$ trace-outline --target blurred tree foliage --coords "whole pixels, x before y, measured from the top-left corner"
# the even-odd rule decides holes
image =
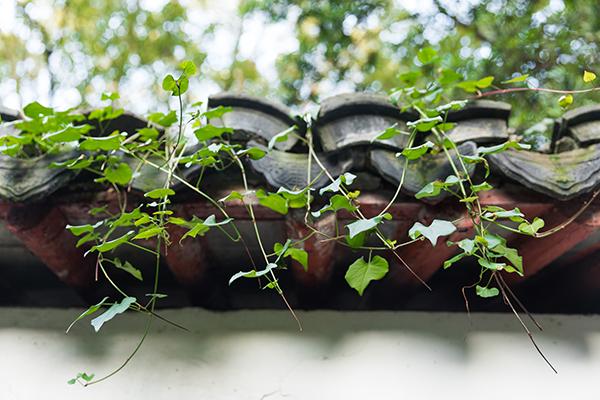
[[[356,90],[386,91],[399,84],[397,74],[407,72],[415,62],[417,53],[422,47],[431,46],[438,50],[441,65],[462,74],[467,80],[491,75],[496,77],[496,83],[516,75],[530,74],[529,85],[562,88],[583,88],[584,84],[581,78],[584,69],[598,71],[600,35],[600,18],[597,1],[539,1],[499,0],[467,1],[433,1],[430,11],[412,13],[398,6],[402,1],[384,0],[367,0],[352,2],[329,0],[320,1],[254,0],[246,3],[241,12],[265,12],[274,20],[282,19],[291,8],[297,8],[299,12],[296,35],[300,43],[300,51],[282,56],[278,63],[281,90],[285,99],[291,103],[311,99],[316,100],[327,94],[329,86],[320,87],[319,83],[326,79],[336,81],[350,81]],[[530,125],[538,110],[544,110],[541,115],[556,116],[562,112],[557,103],[557,96],[517,94],[500,98],[516,104],[515,110],[530,110],[535,112],[516,113],[516,123]],[[587,96],[582,102],[597,100]]]
[[[276,63],[277,77],[268,79],[263,76],[253,60],[239,56],[242,28],[230,53],[229,67],[215,70],[201,68],[206,78],[222,88],[248,91],[259,95],[274,94],[289,104],[301,104],[307,101],[318,101],[336,91],[366,90],[384,92],[400,84],[398,75],[412,69],[419,49],[430,46],[437,50],[440,58],[438,65],[457,72],[470,80],[493,74],[496,83],[520,74],[530,74],[527,85],[574,89],[584,87],[581,76],[584,69],[599,72],[600,15],[597,1],[551,0],[537,1],[515,0],[431,0],[405,7],[401,0],[239,0],[237,16],[241,28],[244,20],[260,14],[269,25],[295,17],[292,34],[297,40],[297,49],[278,56]],[[231,21],[211,21],[202,25],[204,30],[200,39],[191,40],[188,27],[197,23],[188,13],[190,5],[211,7],[210,2],[189,1],[184,8],[178,1],[168,1],[157,11],[149,11],[139,6],[140,0],[53,0],[51,16],[44,19],[31,14],[33,0],[18,1],[18,16],[44,48],[33,48],[18,35],[0,32],[0,81],[11,77],[20,85],[45,69],[51,74],[51,92],[63,85],[75,87],[84,92],[94,91],[96,79],[101,79],[108,90],[117,88],[119,81],[135,70],[145,70],[150,77],[158,77],[184,57],[201,64],[206,55],[205,42],[214,39],[213,30]],[[516,105],[514,109],[530,111],[515,113],[515,123],[529,126],[546,116],[554,117],[562,113],[555,96],[531,94],[499,97]],[[576,97],[574,106],[599,99],[592,96]]]
[[[17,17],[28,30],[19,34],[0,35],[0,73],[3,78],[14,78],[19,86],[43,73],[49,75],[49,90],[50,98],[57,93],[61,86],[77,88],[84,93],[94,88],[90,86],[98,77],[103,90],[117,90],[118,82],[134,68],[146,69],[153,77],[163,73],[166,67],[185,57],[201,63],[204,55],[198,48],[188,41],[182,29],[182,23],[187,20],[186,9],[177,2],[169,2],[156,13],[140,8],[137,1],[105,0],[56,0],[50,3],[51,9],[47,10],[48,2],[28,0],[16,2]]]

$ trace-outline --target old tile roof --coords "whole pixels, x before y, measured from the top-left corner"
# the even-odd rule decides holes
[[[93,282],[93,262],[74,246],[75,240],[63,227],[93,221],[86,211],[101,204],[116,207],[115,193],[96,184],[88,174],[46,167],[52,162],[73,157],[72,153],[21,160],[0,156],[0,277],[19,280],[17,272],[6,264],[45,265],[60,279],[91,301],[102,291]],[[600,105],[571,110],[554,122],[554,134],[547,152],[509,150],[489,157],[496,189],[482,194],[482,202],[510,208],[517,206],[527,215],[543,217],[550,228],[569,218],[600,184]],[[365,299],[358,299],[343,283],[343,272],[357,255],[331,241],[314,240],[305,241],[310,267],[307,273],[295,263],[284,281],[293,293],[291,300],[302,307],[459,309],[464,306],[458,290],[475,269],[458,268],[438,273],[444,260],[456,250],[440,242],[434,249],[423,241],[402,249],[401,255],[422,278],[435,284],[437,292],[427,294],[413,277],[397,264],[383,283],[369,289]],[[404,134],[385,141],[375,138],[392,124],[401,129],[416,116],[397,110],[385,97],[356,93],[326,98],[311,125],[312,136],[320,158],[335,175],[350,171],[359,175],[356,186],[362,190],[361,209],[367,216],[377,214],[390,198],[401,175],[403,163],[394,155],[408,145]],[[600,292],[596,256],[600,255],[600,208],[595,204],[559,234],[542,239],[508,237],[524,258],[526,276],[513,282],[546,300],[530,295],[536,309],[559,312],[564,305],[545,292],[550,289],[560,292],[584,282],[588,290],[577,294],[577,298],[595,298]],[[180,247],[178,242],[183,233],[172,227],[171,246],[163,257],[168,270],[163,278],[178,293],[168,305],[198,304],[226,308],[271,306],[253,286],[242,286],[240,293],[227,287],[227,278],[248,263],[243,248],[214,232]],[[210,97],[208,107],[230,106],[232,111],[208,122],[233,128],[235,139],[265,147],[274,136],[294,124],[300,137],[307,135],[307,124],[281,104],[245,95],[225,93]],[[389,209],[395,219],[384,227],[401,241],[412,223],[442,217],[455,220],[464,210],[441,197],[421,203],[413,195],[432,179],[444,179],[452,170],[442,155],[430,155],[408,165],[403,196]],[[448,120],[458,123],[450,133],[464,154],[475,154],[478,146],[502,143],[509,138],[510,104],[481,100],[449,115]],[[275,149],[259,160],[249,160],[252,185],[297,188],[307,185],[307,151],[293,134],[287,140],[275,143]],[[302,216],[292,212],[286,217],[257,206],[257,218],[268,227],[265,234],[267,243],[305,236]],[[216,212],[212,206],[174,182],[178,194],[174,200],[178,215],[205,217]],[[238,176],[210,174],[205,179],[206,188],[216,199],[241,186]],[[152,168],[142,169],[132,185],[131,203],[165,179]],[[111,123],[111,129],[132,132],[147,125],[147,120],[127,112]],[[20,295],[31,290],[22,281],[18,290],[5,282],[7,296],[0,303],[37,303]],[[235,202],[228,206],[228,213],[241,220],[242,233],[252,237],[245,206]],[[342,213],[317,220],[320,229],[334,234],[337,226],[350,218]],[[448,239],[455,241],[469,234],[473,227],[462,221],[463,226]],[[32,267],[56,291],[61,285],[39,269]],[[0,108],[3,121],[19,120],[19,114]],[[198,168],[183,169],[180,173],[191,179],[199,173]],[[590,311],[578,302],[566,310]],[[319,188],[329,183],[322,175],[315,184]],[[4,124],[1,133],[10,133],[10,124]],[[318,176],[319,168],[313,164],[312,177]],[[470,174],[481,173],[472,164]],[[257,244],[252,242],[249,249],[257,252]]]

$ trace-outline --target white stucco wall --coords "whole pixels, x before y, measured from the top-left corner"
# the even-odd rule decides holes
[[[107,382],[86,388],[66,385],[66,380],[80,370],[105,374],[121,362],[138,340],[144,321],[140,315],[127,314],[108,324],[100,335],[95,334],[87,322],[77,326],[67,337],[62,330],[80,310],[0,308],[0,399],[241,399],[542,399],[600,399],[600,317],[540,316],[546,331],[537,334],[538,342],[559,371],[557,376],[541,360],[511,315],[476,314],[470,322],[465,314],[367,312],[359,313],[317,312],[299,313],[306,329],[300,334],[287,313],[270,311],[246,311],[221,314],[192,309],[163,312],[166,316],[189,327],[192,332],[187,334],[159,322],[142,350],[127,368]]]

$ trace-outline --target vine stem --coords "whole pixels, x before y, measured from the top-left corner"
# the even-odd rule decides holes
[[[506,282],[500,273],[499,275],[498,273],[498,278],[502,283],[507,291],[515,301],[519,307],[523,310],[540,331],[543,331],[543,327],[537,321],[525,306],[515,294],[510,287]]]
[[[600,87],[592,88],[588,89],[572,90],[563,90],[547,88],[540,88],[520,87],[516,88],[512,88],[500,89],[484,92],[472,97],[472,99],[477,99],[491,96],[496,95],[500,95],[518,92],[524,92],[528,91],[548,93],[561,94],[578,94],[594,92],[600,90]]]
[[[550,368],[557,374],[559,374],[557,370],[548,359],[542,351],[536,342],[533,335],[516,310],[507,295],[505,290],[505,286],[502,280],[500,280],[494,271],[494,276],[501,291],[504,300],[514,314],[528,336],[533,345],[539,354]]]
[[[252,223],[259,246],[266,263],[269,264],[269,259],[264,247],[258,227],[252,204],[246,204]],[[283,300],[295,321],[298,325],[299,331],[304,331],[301,322],[285,296],[272,269],[271,268],[270,273],[278,293]],[[245,168],[239,156],[232,150],[230,153],[237,163],[241,172],[243,184],[246,192],[250,191],[249,190]]]
[[[103,377],[93,381],[85,383],[84,386],[90,386],[99,383],[108,379],[115,375],[123,369],[131,360],[137,353],[142,346],[150,331],[153,322],[153,318],[148,318],[146,324],[144,332],[140,340],[132,352],[122,364],[116,369],[107,375]]]
[[[158,235],[156,241],[154,278],[152,296],[149,303],[150,308],[141,306],[148,311],[148,318],[144,332],[139,342],[130,354],[119,367],[103,377],[86,383],[85,386],[99,383],[108,379],[116,374],[124,368],[133,358],[141,348],[150,331],[155,315],[156,296],[158,291],[160,264],[160,253],[163,241],[162,235]],[[165,165],[168,165],[167,176],[164,183],[163,188],[168,188],[170,187],[173,174],[185,150],[186,146],[182,146],[181,151],[176,155],[182,133],[182,120],[183,106],[180,93],[178,96],[180,108],[180,119],[178,137],[178,141],[176,145],[168,155]],[[159,215],[158,227],[164,227],[164,212],[167,206],[168,194],[162,198],[159,208],[162,212]],[[103,266],[100,264],[101,269],[107,278],[119,292],[127,298],[126,294],[120,289],[114,283],[108,276]],[[168,152],[167,143],[165,147]],[[142,160],[149,162],[145,158]]]
[[[377,231],[376,235],[383,243],[395,256],[412,275],[422,284],[430,291],[432,290],[430,286],[409,266],[395,250],[391,244],[385,239],[381,233]],[[335,182],[335,180],[329,171],[327,170],[318,157],[312,146],[309,146],[309,152],[314,159],[317,164],[329,179],[331,182]],[[341,192],[349,201],[353,202],[353,199],[349,197],[347,192],[340,187]],[[365,220],[367,219],[358,208],[356,211],[356,213],[360,219]]]
[[[385,207],[380,211],[379,215],[383,215],[391,207],[398,197],[401,191],[406,175],[406,171],[408,167],[409,159],[405,156],[405,160],[399,183],[394,194]],[[407,147],[412,147],[416,136],[416,129],[414,129],[410,134],[408,142]]]
[[[567,220],[561,224],[549,230],[542,232],[536,233],[535,236],[537,238],[541,238],[549,236],[563,229],[570,224],[576,220],[593,202],[600,193],[600,189],[597,189],[592,195],[590,199],[586,201],[582,207],[572,216]]]

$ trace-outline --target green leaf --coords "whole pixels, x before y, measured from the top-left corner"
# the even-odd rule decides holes
[[[63,143],[68,142],[77,141],[85,134],[91,130],[91,125],[81,125],[79,126],[68,126],[65,128],[56,132],[50,133],[43,136],[43,140],[46,140],[53,143]]]
[[[397,123],[396,123],[386,129],[372,140],[372,141],[377,140],[383,140],[390,139],[398,135],[403,134],[408,134],[408,132],[404,132],[398,129],[397,128]]]
[[[457,84],[458,87],[463,89],[468,92],[475,92],[479,89],[484,89],[488,87],[492,84],[494,80],[494,76],[488,76],[483,78],[476,81],[465,81]]]
[[[141,271],[133,266],[129,261],[125,261],[124,264],[120,259],[116,258],[117,259],[113,260],[113,265],[117,268],[127,272],[135,278],[140,281],[143,281],[143,279]]]
[[[545,223],[541,218],[535,217],[532,223],[524,222],[522,223],[518,226],[518,230],[526,235],[535,236],[540,229],[544,227]]]
[[[274,147],[277,142],[283,142],[287,140],[288,140],[288,135],[293,132],[296,128],[296,126],[293,126],[277,134],[270,139],[267,146],[269,151],[271,151]]]
[[[436,129],[442,132],[448,132],[456,127],[457,124],[455,123],[450,122],[447,122],[439,124],[436,127]],[[447,140],[449,140],[450,139],[445,139],[443,143],[443,145],[447,148],[453,148],[445,146]]]
[[[433,143],[427,140],[424,144],[417,146],[409,148],[405,148],[401,153],[397,153],[396,156],[397,157],[401,155],[405,157],[406,159],[411,160],[415,160],[421,157],[428,152],[428,150],[434,147]]]
[[[141,138],[146,140],[149,139],[154,139],[158,138],[159,134],[158,130],[154,128],[150,128],[146,127],[138,130],[137,131]]]
[[[345,279],[350,287],[354,288],[362,297],[364,291],[371,281],[382,279],[388,273],[389,267],[388,262],[383,258],[379,256],[376,256],[366,262],[363,257],[360,258],[350,265],[345,275]]]
[[[178,96],[183,94],[186,93],[189,86],[189,81],[187,76],[186,75],[182,75],[177,82],[178,82],[178,90],[173,93],[174,96]]]
[[[69,380],[69,381],[66,382],[71,385],[75,384],[78,380],[79,379],[81,379],[86,382],[91,382],[95,375],[95,374],[88,374],[84,372],[81,372],[77,374],[75,378]]]
[[[485,172],[484,179],[488,178],[491,172],[490,167],[488,161],[484,157],[478,156],[471,156],[461,155],[461,157],[465,163],[470,164],[479,163],[483,164]]]
[[[101,253],[108,252],[125,243],[134,235],[134,231],[129,231],[129,232],[113,240],[102,243],[98,245],[92,247],[89,252],[97,251]]]
[[[68,334],[70,330],[75,324],[76,323],[87,316],[94,314],[97,311],[104,305],[109,298],[108,297],[104,297],[100,302],[96,304],[91,306],[85,311],[76,318],[68,327],[64,333]]]
[[[398,79],[409,86],[413,86],[422,75],[422,72],[419,70],[412,70],[398,75]]]
[[[443,122],[443,118],[439,116],[429,118],[422,118],[415,121],[410,121],[406,123],[409,128],[413,128],[420,132],[425,132],[429,131],[438,124]]]
[[[126,185],[131,181],[133,173],[130,167],[127,163],[122,162],[116,166],[110,166],[104,170],[104,174],[105,178],[110,182],[115,184]]]
[[[113,228],[131,226],[139,219],[144,215],[141,211],[139,207],[134,209],[130,212],[122,212],[116,220],[108,224]]]
[[[234,218],[227,218],[219,222],[216,221],[216,219],[215,215],[211,214],[203,221],[203,224],[208,227],[213,227],[222,226],[227,224],[234,220],[232,219]]]
[[[585,70],[583,74],[583,80],[586,84],[587,83],[594,81],[596,78],[597,77],[595,73]]]
[[[169,127],[178,121],[177,112],[173,110],[166,114],[159,112],[153,113],[148,116],[148,120],[164,127]]]
[[[209,140],[216,137],[219,137],[225,133],[233,133],[233,129],[225,127],[218,127],[208,124],[195,130],[194,133],[196,137],[199,141],[204,141]]]
[[[285,254],[290,256],[293,259],[303,266],[304,270],[307,271],[308,269],[308,253],[303,249],[295,248],[291,248],[287,250]]]
[[[509,149],[522,150],[527,150],[531,149],[531,145],[518,142],[514,140],[510,140],[506,142],[498,145],[487,147],[478,147],[478,155],[486,155],[498,153]]]
[[[529,74],[523,74],[507,80],[500,82],[503,84],[519,83],[525,81],[529,76]]]
[[[440,85],[445,86],[455,82],[459,80],[463,79],[463,76],[452,69],[442,69],[438,81]]]
[[[478,90],[477,81],[465,81],[458,83],[457,86],[458,87],[470,93],[476,92]]]
[[[76,236],[80,236],[85,233],[93,233],[95,229],[103,224],[103,221],[100,221],[93,225],[89,224],[88,224],[76,226],[71,225],[67,225],[66,227],[72,234]]]
[[[351,238],[349,235],[345,235],[345,239],[348,246],[354,249],[357,249],[364,245],[364,243],[367,237],[367,232],[362,232]]]
[[[232,191],[226,196],[218,200],[218,202],[224,203],[228,201],[235,200],[242,200],[243,202],[244,196],[244,195],[236,191]]]
[[[483,215],[484,218],[490,219],[494,220],[498,218],[507,218],[515,222],[522,222],[524,219],[524,215],[519,208],[515,208],[511,210],[506,210],[500,207],[492,206],[487,206],[483,209],[486,211]]]
[[[221,118],[223,115],[227,113],[232,111],[233,109],[232,107],[224,106],[218,106],[218,107],[210,109],[203,113],[203,116],[210,120],[211,119]]]
[[[563,108],[566,108],[570,106],[573,102],[573,96],[570,94],[566,95],[564,95],[559,98],[558,101],[559,105]]]
[[[274,252],[280,257],[290,257],[300,263],[303,267],[306,272],[308,269],[308,254],[305,250],[297,248],[291,247],[286,248],[280,243],[275,243],[274,248]]]
[[[147,239],[158,236],[164,232],[164,228],[155,226],[153,226],[142,230],[137,234],[133,237],[133,240],[140,240]]]
[[[349,232],[348,238],[352,239],[362,232],[366,232],[371,230],[375,228],[382,223],[384,219],[391,220],[392,218],[391,214],[385,213],[386,214],[376,216],[372,218],[368,219],[360,219],[353,222],[347,225],[346,227]]]
[[[90,382],[93,378],[96,375],[94,374],[89,374],[89,375],[84,372],[80,374],[80,378],[87,382]]]
[[[415,198],[419,199],[423,198],[432,197],[438,196],[442,190],[450,187],[455,185],[460,182],[459,178],[454,175],[451,175],[446,178],[444,182],[438,181],[431,182],[424,186],[420,191],[415,194]]]
[[[433,48],[429,47],[425,47],[425,48],[420,49],[417,54],[417,58],[421,63],[425,65],[431,63],[437,57],[437,53]]]
[[[440,194],[443,187],[443,183],[439,181],[435,181],[429,183],[423,187],[420,191],[415,194],[415,198],[419,199],[423,198],[432,197],[438,196]]]
[[[197,71],[196,65],[192,61],[188,60],[186,60],[181,63],[179,67],[183,74],[189,77],[195,75]]]
[[[482,243],[487,247],[490,249],[494,249],[498,246],[500,245],[504,245],[507,241],[502,237],[501,236],[489,233],[486,233],[482,239],[481,236],[477,236],[478,242]]]
[[[430,226],[426,226],[417,221],[410,229],[409,232],[409,236],[411,239],[415,239],[421,236],[425,236],[431,243],[434,247],[437,243],[437,239],[442,236],[447,236],[451,234],[456,231],[456,226],[449,221],[444,220],[434,219]]]
[[[123,114],[124,110],[119,108],[115,108],[110,105],[105,107],[91,111],[88,115],[88,119],[93,120],[103,121],[110,120],[114,119]]]
[[[499,295],[499,290],[496,288],[491,287],[493,288],[484,287],[477,285],[476,288],[476,293],[479,297],[486,298],[494,297],[498,295]]]
[[[342,209],[352,212],[356,211],[357,207],[352,204],[349,199],[344,196],[339,194],[336,194],[331,197],[328,205],[326,205],[319,210],[312,213],[313,217],[317,218],[321,216],[324,212],[331,211],[336,212]]]
[[[445,261],[444,260],[443,268],[446,269],[453,265],[453,264],[457,262],[463,258],[467,256],[467,254],[463,252],[464,253],[460,253],[453,257]]]
[[[36,101],[29,104],[24,107],[23,110],[24,115],[30,118],[34,119],[38,118],[42,116],[48,116],[54,114],[54,109],[46,107],[42,105]]]
[[[504,263],[500,263],[492,262],[488,260],[482,258],[478,258],[478,263],[484,268],[496,271],[502,270],[507,265]]]
[[[79,145],[82,150],[94,151],[99,150],[108,151],[115,150],[119,149],[123,136],[119,134],[115,134],[105,137],[96,137],[88,138]]]
[[[263,150],[257,147],[251,147],[246,149],[238,151],[236,154],[240,157],[246,155],[253,160],[257,160],[261,159],[266,156],[267,153]]]
[[[134,303],[136,302],[136,298],[132,297],[126,297],[119,303],[115,303],[102,314],[91,321],[91,324],[94,328],[97,333],[104,324],[114,318],[115,316],[124,312]]]
[[[476,192],[487,191],[493,189],[493,186],[486,182],[482,182],[481,184],[472,185],[471,188],[472,191],[478,193]]]
[[[351,185],[354,181],[357,176],[349,172],[347,172],[341,175],[328,185],[324,187],[319,190],[319,194],[322,195],[327,192],[333,192],[335,193],[340,191],[340,187],[342,184],[347,185]]]
[[[168,91],[175,93],[175,91],[178,91],[177,84],[177,83],[174,77],[170,74],[169,74],[163,79],[162,84],[162,86],[163,90]]]
[[[493,247],[492,246],[493,252],[507,259],[511,264],[514,268],[514,272],[516,272],[523,277],[523,264],[522,257],[518,253],[516,249],[506,247],[503,243]],[[509,266],[504,269],[509,272],[513,272]]]
[[[476,244],[474,240],[466,238],[467,239],[463,239],[457,243],[457,246],[463,250],[466,254],[467,255],[471,255],[474,253]]]
[[[305,187],[304,189],[296,190],[290,190],[281,186],[276,193],[280,195],[288,201],[289,208],[301,208],[305,207],[308,201],[312,200],[309,191],[310,187]]]
[[[259,201],[259,204],[268,208],[285,216],[288,212],[288,200],[279,194],[271,193],[266,194],[264,190],[261,189],[256,192],[256,196]]]
[[[99,235],[95,233],[89,233],[85,235],[77,241],[76,246],[78,248],[82,246],[84,244],[97,239],[99,238]]]
[[[468,100],[455,100],[443,105],[439,106],[435,108],[435,111],[441,113],[453,110],[455,111],[463,109],[468,103]]]
[[[241,271],[235,274],[231,277],[229,281],[229,286],[236,280],[240,278],[257,278],[265,275],[269,273],[274,269],[278,267],[277,264],[270,263],[262,270],[257,271],[255,270],[245,271]]]
[[[119,94],[116,92],[104,92],[106,93],[102,93],[101,98],[102,101],[114,101],[120,98]]]
[[[174,195],[175,191],[169,188],[158,188],[145,193],[144,196],[146,197],[154,199],[160,199],[165,197]]]
[[[202,222],[197,222],[192,224],[190,229],[184,234],[180,240],[180,242],[184,240],[185,238],[190,237],[195,238],[199,235],[202,236],[207,232],[208,232],[210,228]],[[185,225],[189,226],[189,223]]]
[[[487,88],[488,87],[493,83],[494,79],[494,77],[492,76],[488,76],[481,79],[476,82],[476,86],[481,89]]]

